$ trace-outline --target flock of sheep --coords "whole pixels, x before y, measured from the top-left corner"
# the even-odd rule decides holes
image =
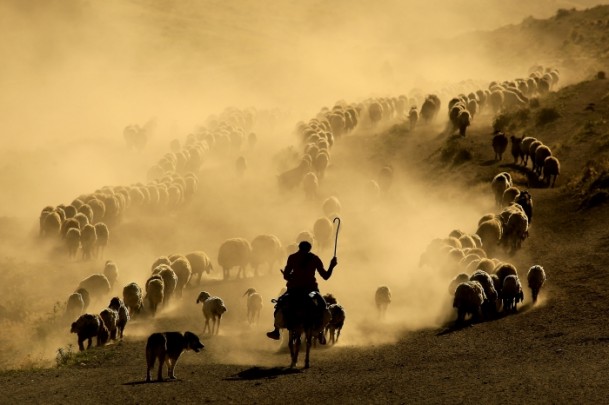
[[[81,247],[84,260],[102,256],[110,234],[108,227],[118,225],[124,215],[132,210],[158,212],[177,209],[197,192],[198,173],[206,154],[212,151],[225,156],[237,154],[244,145],[254,146],[256,135],[252,131],[255,119],[254,110],[228,109],[219,116],[211,118],[206,125],[188,136],[182,147],[177,139],[171,142],[171,150],[148,170],[148,183],[128,186],[106,187],[78,197],[71,204],[45,207],[40,218],[40,234],[46,237],[55,236],[63,239],[72,258]],[[453,277],[450,288],[459,323],[470,313],[477,319],[492,319],[501,311],[514,312],[524,295],[517,268],[492,256],[502,248],[508,253],[515,253],[527,237],[532,217],[533,203],[530,194],[513,186],[510,173],[497,174],[491,184],[499,212],[482,216],[475,233],[469,234],[456,230],[446,238],[432,241],[421,259],[421,265],[439,269]],[[202,250],[181,255],[174,254],[157,258],[151,266],[151,273],[143,285],[132,282],[123,286],[122,297],[112,297],[109,306],[98,314],[86,313],[90,302],[105,300],[114,289],[118,276],[117,264],[106,261],[103,273],[92,275],[83,280],[67,301],[66,314],[75,321],[70,330],[78,335],[79,350],[84,350],[83,341],[97,338],[97,345],[103,345],[110,339],[121,339],[128,320],[154,316],[174,301],[181,300],[185,288],[195,288],[200,285],[202,275],[213,270],[211,258]],[[308,200],[317,200],[319,186],[330,164],[331,151],[337,140],[359,128],[397,120],[409,121],[411,131],[416,127],[420,117],[426,124],[436,119],[441,105],[440,98],[433,94],[428,96],[377,98],[358,103],[339,102],[332,109],[324,108],[312,119],[298,124],[296,131],[302,146],[302,154],[294,154],[293,166],[278,175],[280,190],[292,190],[302,186]],[[237,277],[246,277],[249,268],[255,277],[265,268],[272,269],[296,251],[299,241],[307,240],[319,249],[326,249],[331,245],[334,229],[332,219],[341,213],[341,203],[334,195],[322,202],[323,216],[317,219],[310,230],[300,232],[292,243],[283,244],[276,235],[261,234],[250,240],[239,237],[226,240],[219,246],[217,260],[225,280],[230,278],[231,270],[237,268]],[[451,99],[449,103],[449,124],[463,136],[473,117],[486,107],[494,111],[527,101],[529,97],[547,93],[559,80],[556,70],[532,72],[530,79],[491,84],[488,90],[480,90]],[[515,161],[526,165],[530,155],[535,172],[542,170],[548,182],[553,172],[544,165],[554,158],[548,148],[533,138],[512,136],[512,151]],[[218,334],[222,317],[228,308],[224,300],[206,291],[200,291],[195,304],[201,303],[205,325],[203,330],[211,335]],[[345,309],[330,295],[325,295],[332,317],[326,331],[332,344],[337,341],[345,320]],[[245,292],[248,324],[257,324],[264,299],[253,287]],[[534,265],[526,273],[534,303],[545,280],[544,268]],[[388,190],[393,179],[393,167],[386,164],[370,184],[379,195]],[[379,318],[383,319],[392,298],[389,286],[380,286],[374,296]],[[136,139],[142,129],[128,127],[124,136]],[[246,169],[247,162],[241,155],[235,164],[239,173]]]

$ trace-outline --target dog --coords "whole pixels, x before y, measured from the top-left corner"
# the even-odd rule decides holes
[[[169,379],[176,379],[174,371],[177,362],[183,350],[191,350],[198,352],[205,347],[195,334],[187,331],[183,334],[179,332],[170,332],[154,333],[149,336],[146,346],[146,353],[147,369],[146,382],[151,382],[151,370],[154,366],[156,359],[159,358],[159,363],[157,381],[163,381],[162,372],[164,364],[167,363]]]

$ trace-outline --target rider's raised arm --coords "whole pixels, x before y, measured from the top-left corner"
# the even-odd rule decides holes
[[[331,276],[333,271],[334,266],[331,265],[328,270],[324,269],[323,263],[319,257],[316,257],[316,268],[320,275],[324,280],[328,280]]]

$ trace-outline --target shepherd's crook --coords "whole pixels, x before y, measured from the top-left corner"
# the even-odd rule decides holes
[[[333,223],[337,221],[339,221],[338,222],[335,239],[334,256],[335,257],[336,257],[337,243],[339,230],[340,228],[341,221],[339,217],[335,217],[333,221]]]

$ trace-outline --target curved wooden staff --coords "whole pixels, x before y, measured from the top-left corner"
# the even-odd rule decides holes
[[[335,239],[334,256],[335,257],[336,257],[337,243],[339,230],[340,228],[341,221],[339,217],[335,217],[333,221],[333,223],[337,221],[339,221],[338,222]]]

